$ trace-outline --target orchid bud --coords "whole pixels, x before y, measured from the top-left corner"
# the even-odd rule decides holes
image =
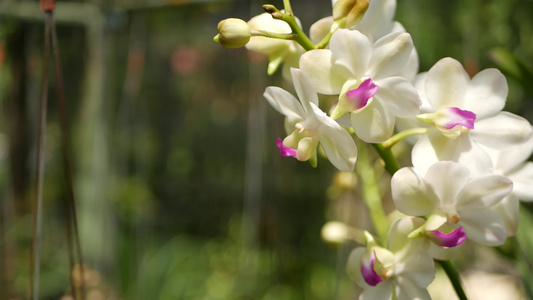
[[[244,20],[233,18],[229,18],[219,22],[218,26],[217,26],[219,34],[218,34],[212,39],[216,42],[220,43],[223,47],[228,48],[239,48],[245,46],[251,38],[251,31],[249,26]]]
[[[369,0],[338,0],[333,7],[333,17],[335,21],[342,21],[344,18],[344,27],[350,27],[360,22],[367,10],[369,5]]]

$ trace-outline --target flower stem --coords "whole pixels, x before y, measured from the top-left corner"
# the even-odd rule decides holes
[[[446,261],[436,260],[441,266],[444,270],[449,278],[456,293],[460,300],[468,300],[468,299],[462,287],[461,282],[459,275],[457,271],[453,266],[450,261]]]
[[[287,40],[294,40],[296,36],[296,34],[288,34],[269,32],[264,30],[256,29],[251,29],[252,36],[259,36],[271,38]]]
[[[283,0],[285,13],[289,15],[293,15],[292,6],[291,8],[290,0]]]
[[[386,148],[390,148],[400,141],[407,137],[417,135],[422,135],[432,130],[432,128],[412,128],[398,133],[390,138],[386,141],[382,143],[383,147]]]
[[[297,25],[296,19],[292,14],[284,13],[283,16],[283,21],[285,21],[291,28],[293,33],[297,34],[296,35],[294,39],[297,42],[307,51],[309,51],[315,49],[316,47],[303,31],[298,24]]]
[[[392,153],[392,152],[390,148],[386,148],[383,144],[371,144],[375,149],[383,160],[385,164],[385,168],[389,173],[391,176],[395,174],[394,173],[400,169],[400,166],[396,158]]]
[[[324,49],[329,43],[332,36],[334,32],[340,28],[339,25],[339,24],[336,20],[331,26],[330,30],[326,36],[316,45],[316,49]]]
[[[381,197],[375,173],[369,155],[367,146],[363,144],[359,145],[358,161],[356,165],[356,170],[360,177],[363,187],[363,199],[370,212],[370,216],[376,232],[381,242],[386,242],[389,227],[389,223],[382,205]]]

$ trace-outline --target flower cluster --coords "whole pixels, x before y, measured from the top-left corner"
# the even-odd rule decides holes
[[[533,201],[533,164],[525,162],[533,150],[532,126],[523,118],[503,110],[509,89],[505,78],[497,69],[486,69],[471,78],[458,61],[452,58],[443,58],[426,72],[418,73],[418,56],[411,37],[401,24],[394,21],[396,0],[333,0],[332,16],[320,20],[311,26],[309,37],[304,33],[300,23],[293,13],[289,1],[284,0],[285,10],[279,10],[270,4],[262,6],[266,12],[251,19],[245,27],[242,20],[229,19],[221,22],[216,41],[227,47],[244,46],[248,49],[269,56],[268,74],[273,74],[281,65],[283,78],[294,88],[295,94],[275,86],[267,87],[264,96],[273,108],[285,116],[286,137],[275,142],[282,156],[308,162],[316,167],[320,147],[329,161],[340,171],[353,172],[359,153],[354,139],[374,145],[392,176],[391,183],[392,196],[396,209],[405,216],[390,224],[386,245],[380,245],[370,233],[364,232],[366,246],[354,249],[348,260],[347,271],[351,278],[364,289],[360,299],[430,299],[427,287],[435,276],[434,259],[446,259],[454,253],[454,249],[468,240],[486,246],[501,246],[508,236],[514,235],[517,229],[519,200]],[[390,148],[406,137],[412,145],[412,167],[399,168]],[[336,100],[332,103],[321,103],[319,95],[331,95]],[[384,218],[373,222],[389,222]]]

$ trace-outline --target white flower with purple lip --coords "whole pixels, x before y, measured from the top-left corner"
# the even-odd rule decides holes
[[[427,242],[423,239],[410,239],[406,236],[425,222],[418,218],[402,218],[393,223],[389,232],[387,248],[379,247],[370,234],[366,234],[367,243],[366,248],[362,247],[354,249],[348,258],[347,271],[353,281],[364,289],[359,300],[392,299],[402,300],[423,299],[431,299],[426,289],[435,277],[435,272],[433,260],[427,252]]]
[[[339,95],[339,100],[332,114],[332,118],[336,119],[346,113],[350,113],[352,126],[357,136],[366,142],[373,143],[382,142],[389,138],[393,133],[396,117],[413,117],[419,113],[421,102],[417,92],[410,82],[401,76],[405,66],[413,49],[412,39],[408,33],[395,32],[385,36],[372,44],[366,36],[357,31],[351,31],[347,29],[336,30],[330,41],[330,49],[319,49],[306,52],[300,59],[300,67],[304,76],[320,94]]]
[[[301,161],[305,161],[309,160],[312,165],[316,167],[317,157],[316,149],[319,142],[331,163],[339,170],[349,172],[353,171],[357,157],[357,149],[354,141],[350,134],[335,121],[326,115],[318,106],[318,97],[315,91],[303,79],[298,69],[291,69],[293,83],[299,100],[295,98],[292,94],[278,87],[267,87],[264,96],[274,108],[287,117],[287,124],[291,125],[293,131],[282,142],[280,138],[275,142],[280,149],[280,154],[287,157],[290,156],[294,157]]]
[[[427,222],[409,237],[414,237],[425,232],[439,230],[443,228],[456,228],[456,231],[450,232],[457,238],[457,242],[464,238],[459,231],[463,231],[468,238],[482,245],[495,246],[503,244],[506,238],[506,232],[504,224],[500,217],[490,208],[497,204],[512,191],[512,182],[506,177],[493,174],[485,174],[471,177],[471,173],[464,165],[450,161],[434,163],[424,174],[413,168],[403,168],[394,174],[391,181],[392,196],[397,209],[402,213],[412,216],[427,216]],[[440,238],[442,234],[438,234],[432,238]]]
[[[423,101],[421,113],[417,118],[421,121],[439,129],[419,138],[414,147],[412,153],[413,165],[423,172],[437,161],[456,161],[466,165],[473,173],[484,173],[491,172],[492,166],[490,157],[481,146],[496,149],[503,149],[518,145],[526,141],[531,135],[531,126],[528,121],[523,118],[510,113],[501,111],[505,104],[508,89],[505,77],[497,69],[485,69],[471,79],[458,61],[450,58],[444,58],[438,62],[426,73],[420,75],[415,85],[419,91]]]

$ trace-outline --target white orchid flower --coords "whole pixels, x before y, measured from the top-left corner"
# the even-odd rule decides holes
[[[493,172],[508,177],[513,183],[513,189],[510,195],[503,199],[502,202],[493,207],[493,210],[499,214],[506,226],[508,236],[514,236],[518,228],[519,214],[519,201],[529,202],[533,201],[533,169],[533,162],[526,162],[533,151],[533,134],[525,143],[503,150],[484,148],[490,156],[493,164]]]
[[[274,74],[281,64],[283,63],[282,75],[286,79],[290,79],[290,67],[298,67],[298,62],[300,57],[305,51],[296,41],[279,39],[260,36],[252,36],[246,45],[246,49],[263,54],[268,55],[269,61],[267,72],[270,75]],[[257,30],[269,32],[277,34],[288,34],[292,33],[292,30],[288,24],[284,21],[273,18],[271,14],[267,13],[264,13],[254,17],[248,21],[248,24],[252,30]],[[299,20],[297,19],[298,24],[300,24]]]
[[[296,99],[292,94],[278,87],[267,87],[264,96],[275,109],[286,116],[289,124],[294,124],[293,132],[282,141],[280,138],[277,142],[281,156],[292,156],[301,161],[305,161],[309,160],[313,166],[316,166],[316,148],[319,142],[327,157],[334,166],[342,171],[351,172],[354,168],[357,157],[357,149],[354,141],[350,134],[335,121],[326,115],[318,106],[318,97],[315,91],[302,78],[300,70],[296,69],[291,69],[292,77],[296,92],[300,100]]]
[[[332,118],[337,119],[345,113],[350,113],[352,126],[357,136],[366,142],[372,143],[383,142],[391,136],[394,129],[395,117],[414,117],[419,111],[421,102],[416,90],[410,82],[404,78],[399,76],[403,71],[413,49],[412,39],[408,33],[396,32],[384,37],[372,44],[366,36],[357,31],[351,31],[347,29],[336,30],[330,41],[330,49],[319,49],[309,51],[303,54],[300,60],[300,67],[304,76],[319,94],[339,95],[339,101],[332,114]]]
[[[394,174],[391,181],[392,196],[397,209],[402,213],[412,216],[429,216],[423,227],[424,232],[438,230],[444,226],[460,226],[468,238],[482,245],[495,246],[503,244],[506,238],[506,231],[504,223],[498,215],[494,212],[490,208],[498,203],[512,191],[512,182],[506,177],[494,174],[484,174],[471,177],[470,171],[462,164],[450,161],[436,162],[424,174],[413,168],[403,168]]]
[[[471,79],[458,61],[451,58],[444,58],[438,62],[424,75],[419,77],[419,81],[416,85],[421,96],[429,104],[421,106],[423,114],[416,117],[421,121],[439,129],[419,138],[414,147],[412,153],[413,165],[423,172],[435,162],[447,160],[460,162],[466,165],[472,172],[479,173],[491,172],[492,166],[490,157],[480,145],[495,149],[504,149],[521,144],[531,136],[531,126],[526,119],[510,113],[501,111],[505,103],[508,89],[505,77],[497,69],[485,69]]]
[[[388,244],[387,249],[377,246],[372,237],[367,233],[367,246],[354,249],[348,258],[347,271],[353,281],[364,289],[359,300],[392,299],[403,300],[420,299],[431,299],[426,287],[435,279],[435,270],[433,260],[426,250],[428,245],[424,239],[410,239],[406,236],[425,222],[418,218],[402,218],[393,223],[389,232]]]

